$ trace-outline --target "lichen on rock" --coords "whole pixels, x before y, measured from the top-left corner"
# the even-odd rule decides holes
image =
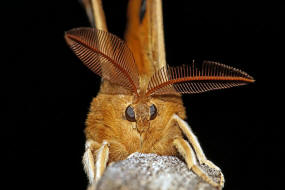
[[[125,160],[120,161],[112,164],[108,166],[102,177],[97,184],[95,188],[89,188],[95,190],[173,190],[171,189],[186,190],[192,189],[199,190],[209,190],[216,189],[204,181],[189,169],[185,163],[178,158],[173,156],[160,156],[153,154],[134,153]],[[219,172],[215,170],[211,169],[204,165],[201,165],[202,169],[217,182],[219,179]]]

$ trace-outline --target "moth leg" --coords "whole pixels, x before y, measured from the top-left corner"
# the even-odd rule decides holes
[[[87,175],[89,180],[89,184],[96,184],[102,175],[106,167],[106,165],[108,161],[109,152],[108,143],[107,141],[103,141],[103,143],[101,144],[92,140],[87,140],[86,143],[85,148],[85,152],[83,156],[83,159],[84,169]]]
[[[218,167],[213,163],[209,160],[207,159],[201,147],[197,138],[192,131],[190,125],[189,127],[188,123],[175,114],[174,114],[172,118],[178,123],[178,125],[185,135],[191,144],[196,154],[198,160],[200,164],[204,164],[211,168],[212,168],[219,171],[220,173],[220,186],[223,187],[225,182],[224,177],[219,167]]]
[[[198,165],[195,154],[193,150],[187,141],[180,137],[181,138],[176,138],[173,142],[174,146],[176,147],[178,151],[184,158],[189,169],[190,169],[205,181],[211,185],[215,187],[219,187],[220,185],[213,181]]]

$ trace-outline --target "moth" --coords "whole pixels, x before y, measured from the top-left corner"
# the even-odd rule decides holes
[[[103,9],[100,0],[85,0],[83,2],[91,22],[95,28],[78,28],[65,32],[65,38],[67,43],[80,60],[93,72],[103,78],[98,95],[92,101],[86,123],[85,133],[86,137],[86,148],[83,158],[84,167],[88,177],[90,184],[96,184],[109,164],[126,158],[134,152],[151,153],[162,155],[183,156],[188,168],[214,187],[222,188],[224,184],[224,177],[220,169],[213,163],[206,158],[197,138],[186,121],[186,114],[181,95],[198,93],[248,84],[254,82],[253,77],[238,69],[215,62],[205,61],[201,64],[193,62],[189,64],[176,67],[171,67],[166,64],[163,29],[162,10],[162,0],[130,0],[128,6],[128,22],[124,41],[108,32]],[[215,183],[201,168],[201,163],[220,171],[220,181]]]

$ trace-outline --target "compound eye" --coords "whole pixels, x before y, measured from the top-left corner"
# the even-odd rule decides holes
[[[130,106],[128,106],[125,111],[125,115],[127,120],[131,122],[135,122],[136,121],[135,117],[135,113],[132,107]]]
[[[157,114],[157,109],[155,105],[153,103],[150,107],[150,120],[152,120],[156,118]]]

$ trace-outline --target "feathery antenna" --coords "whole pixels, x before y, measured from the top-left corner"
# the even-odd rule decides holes
[[[152,77],[149,83],[146,95],[153,95],[155,94],[159,95],[164,94],[179,94],[177,93],[188,94],[199,93],[207,91],[228,88],[236,86],[239,86],[254,82],[254,79],[246,73],[238,69],[215,62],[208,61],[204,61],[202,65],[200,66],[193,62],[193,65],[184,65],[176,67],[171,67],[167,66],[162,68],[155,73]]]
[[[76,28],[78,29],[73,29],[65,33],[65,38],[68,44],[74,52],[85,65],[91,70],[95,73],[100,76],[104,79],[108,80],[113,83],[118,84],[130,90],[138,96],[137,90],[139,85],[138,73],[132,53],[124,41],[121,40],[116,36],[104,31],[93,28]]]

